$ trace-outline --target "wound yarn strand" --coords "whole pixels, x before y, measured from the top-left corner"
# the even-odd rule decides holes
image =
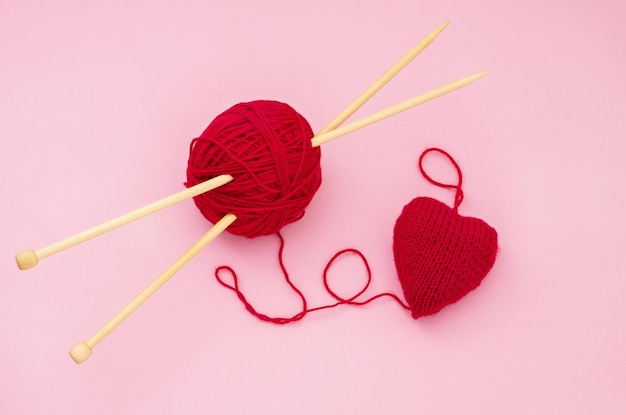
[[[254,101],[235,105],[216,117],[200,136],[194,139],[191,144],[185,186],[189,187],[227,172],[233,177],[233,181],[222,187],[195,197],[194,201],[204,217],[214,223],[230,212],[239,218],[226,230],[231,233],[252,238],[257,236],[274,234],[288,224],[299,220],[321,184],[322,177],[320,163],[321,149],[312,147],[311,140],[314,134],[306,119],[287,104],[275,101]]]

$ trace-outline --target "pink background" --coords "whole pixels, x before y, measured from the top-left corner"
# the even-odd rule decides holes
[[[4,1],[0,6],[0,414],[382,414],[625,414],[626,410],[626,278],[624,270],[626,111],[626,5],[622,0],[505,2],[497,0],[275,1]],[[46,259],[31,271],[18,271],[13,258],[21,249],[36,249],[182,189],[189,143],[219,112],[240,101],[269,98],[287,102],[307,117],[317,131],[422,37],[448,18],[453,21],[444,34],[357,114],[359,118],[460,77],[485,70],[491,73],[470,87],[323,146],[324,183],[302,220],[285,228],[287,267],[313,306],[331,302],[321,282],[321,271],[332,254],[344,247],[360,248],[371,262],[375,279],[367,294],[400,290],[391,253],[392,227],[404,204],[421,194],[452,203],[452,192],[429,185],[415,168],[418,155],[428,146],[441,146],[453,154],[464,171],[466,199],[459,212],[484,219],[499,231],[501,249],[494,267],[479,289],[435,316],[416,321],[393,301],[383,300],[362,308],[346,307],[316,313],[293,325],[277,326],[261,322],[246,313],[234,295],[217,284],[212,274],[216,266],[229,263],[239,272],[243,289],[261,312],[286,317],[298,311],[297,299],[286,287],[276,261],[277,240],[272,236],[253,240],[223,234],[93,351],[91,359],[79,367],[66,354],[75,342],[86,339],[206,231],[209,225],[189,201]],[[364,276],[359,261],[347,259],[335,267],[334,286],[343,293],[358,290]],[[428,170],[442,179],[454,177],[448,164],[434,156]]]

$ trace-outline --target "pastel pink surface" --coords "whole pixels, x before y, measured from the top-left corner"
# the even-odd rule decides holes
[[[338,413],[483,414],[626,413],[626,281],[622,257],[626,247],[624,176],[626,88],[625,5],[620,1],[499,2],[494,0],[426,2],[406,1],[317,2],[269,1],[261,2],[120,2],[3,2],[0,6],[0,193],[3,197],[0,207],[0,414]],[[270,236],[252,240],[223,234],[103,342],[85,364],[77,366],[66,353],[75,342],[86,339],[204,233],[209,225],[189,201],[49,258],[30,271],[18,271],[12,257],[21,250],[43,246],[182,189],[189,144],[217,114],[240,100],[273,99],[287,102],[303,114],[317,131],[424,35],[450,17],[453,21],[444,34],[356,115],[356,119],[463,76],[486,70],[489,75],[470,87],[323,146],[322,161],[324,181],[303,219],[285,228],[287,267],[314,307],[330,302],[320,279],[324,265],[336,250],[350,246],[362,249],[372,264],[374,281],[367,293],[400,292],[391,249],[393,225],[404,204],[420,194],[452,204],[452,192],[429,185],[418,173],[416,160],[423,149],[434,145],[448,150],[463,168],[465,199],[459,213],[484,219],[499,232],[500,250],[494,267],[476,291],[434,316],[415,321],[393,301],[380,301],[363,308],[346,307],[312,314],[299,323],[279,327],[258,322],[211,276],[216,265],[229,264],[236,269],[250,301],[267,314],[290,315],[299,305],[281,278],[275,257],[278,241]],[[357,261],[340,261],[333,281],[340,293],[358,289],[365,272]],[[436,178],[454,177],[446,162],[431,161],[427,169]]]

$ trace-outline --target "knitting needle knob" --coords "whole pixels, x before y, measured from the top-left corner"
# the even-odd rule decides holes
[[[92,350],[90,346],[85,342],[79,342],[72,347],[69,352],[70,355],[75,362],[79,364],[87,360],[92,354]]]
[[[34,250],[26,250],[16,255],[16,261],[19,269],[24,270],[29,269],[34,267],[38,264],[39,258]]]

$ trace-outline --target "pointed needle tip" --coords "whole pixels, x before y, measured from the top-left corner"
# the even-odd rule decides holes
[[[487,75],[489,73],[486,71],[484,71],[471,76],[469,78],[473,81],[477,80]]]
[[[443,23],[432,32],[436,33],[441,33],[451,22],[451,20],[449,19]]]

